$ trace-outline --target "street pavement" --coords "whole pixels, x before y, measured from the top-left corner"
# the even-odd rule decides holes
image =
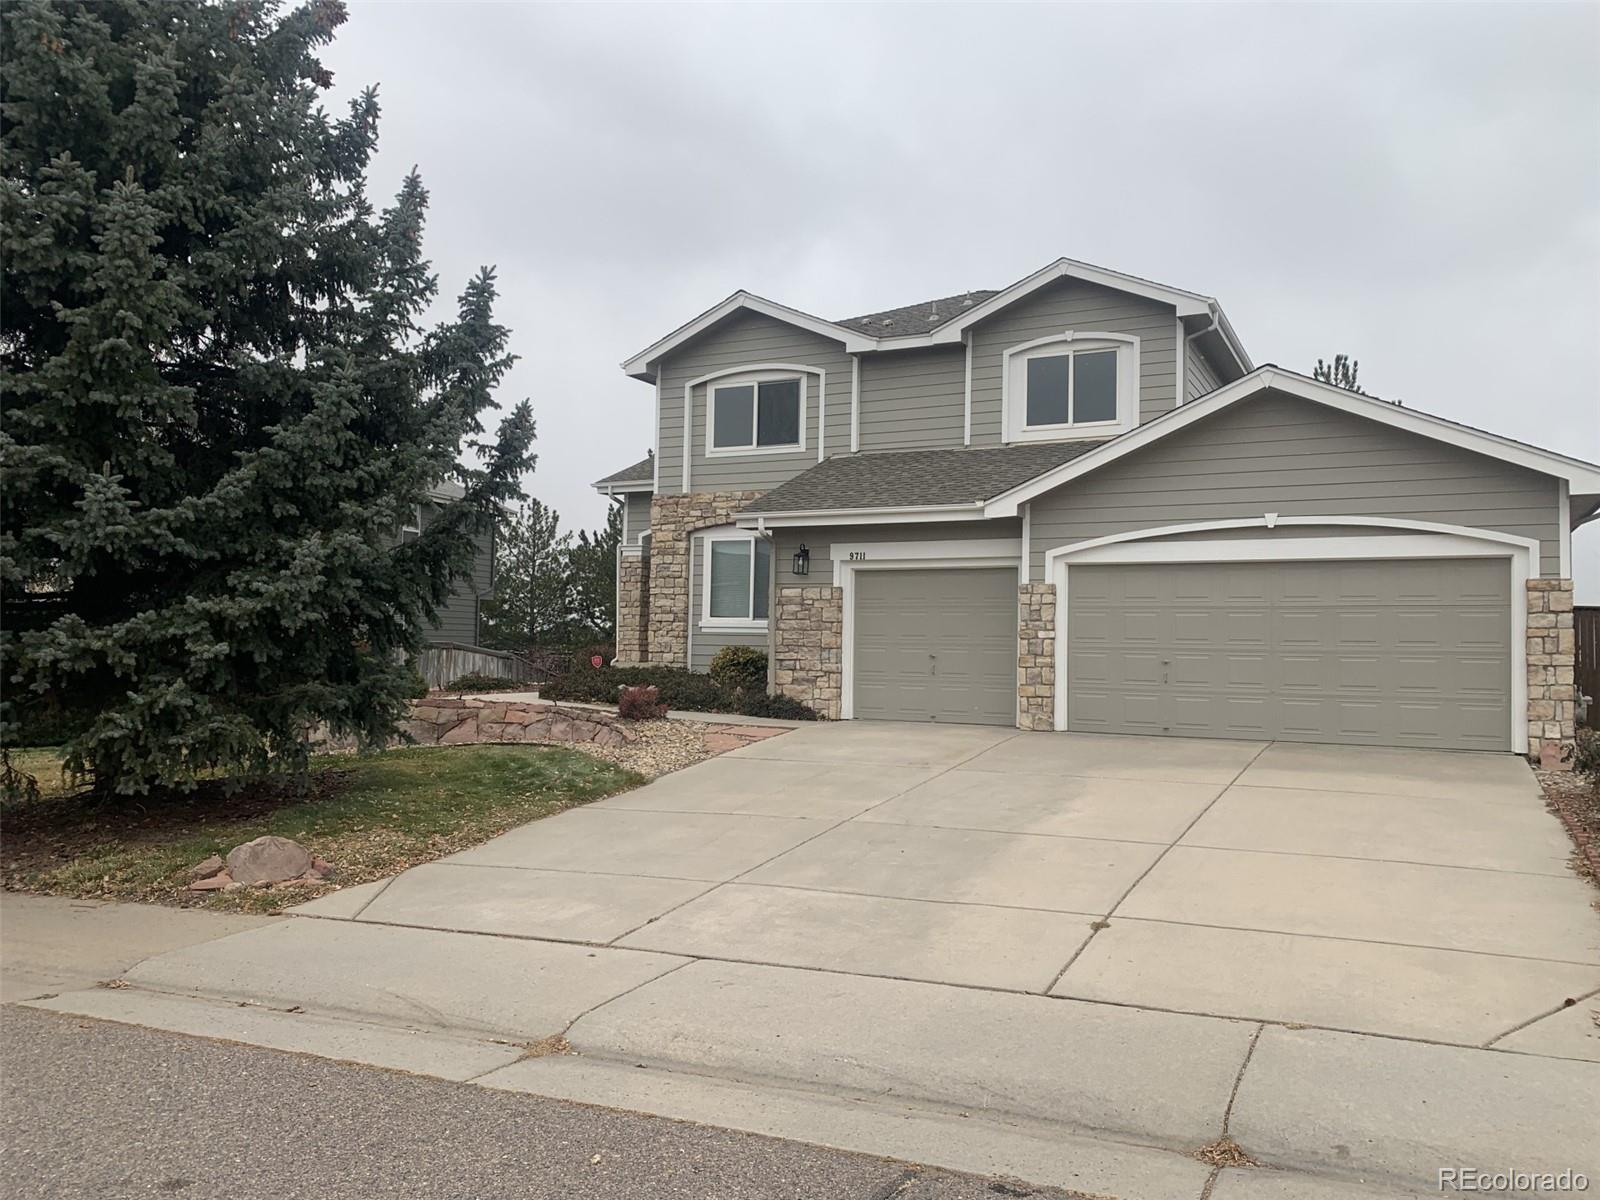
[[[0,1193],[9,1200],[66,1200],[78,1198],[258,1196],[282,1200],[483,1200],[587,1200],[943,1200],[1064,1199],[1073,1193],[919,1167],[873,1157],[515,1093],[494,1091],[300,1055],[7,1006],[0,1015],[0,1143],[6,1146]]]

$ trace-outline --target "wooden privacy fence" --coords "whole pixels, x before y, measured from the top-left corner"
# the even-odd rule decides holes
[[[464,675],[475,674],[511,680],[532,680],[535,674],[528,663],[512,654],[454,643],[440,643],[428,646],[419,657],[418,668],[430,688],[441,688]]]
[[[1574,681],[1578,695],[1592,697],[1585,723],[1592,728],[1600,728],[1600,606],[1576,606],[1574,610],[1575,645],[1575,662]]]

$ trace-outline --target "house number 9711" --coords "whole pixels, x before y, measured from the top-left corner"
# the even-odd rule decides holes
[[[863,551],[851,551],[849,554],[849,560],[856,561],[866,560],[868,556],[867,552]]]

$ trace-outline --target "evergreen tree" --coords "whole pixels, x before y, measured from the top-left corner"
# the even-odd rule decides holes
[[[1336,354],[1331,365],[1319,358],[1313,373],[1314,379],[1360,394],[1365,394],[1363,389],[1358,384],[1359,363],[1343,354]]]
[[[487,647],[521,652],[533,647],[565,644],[571,635],[571,598],[567,558],[572,535],[559,532],[559,517],[555,511],[534,498],[503,522],[498,540],[494,592],[483,608],[483,639]]]
[[[104,0],[94,3],[13,0],[0,9],[6,57],[0,100],[3,333],[0,337],[0,501],[0,618],[0,741],[14,741],[19,708],[45,704],[69,718],[68,766],[121,794],[192,781],[202,771],[249,772],[303,761],[305,728],[316,721],[369,742],[388,736],[403,713],[422,632],[531,463],[532,417],[524,401],[486,438],[481,421],[508,366],[507,331],[493,320],[494,276],[486,269],[466,285],[453,318],[426,332],[418,326],[437,284],[420,252],[427,194],[414,172],[381,214],[367,200],[363,178],[376,144],[379,104],[370,89],[335,118],[320,103],[333,80],[315,56],[346,17],[339,0],[315,0],[291,11],[252,0]],[[465,487],[417,539],[395,544],[400,519],[442,478]]]
[[[620,544],[622,505],[609,505],[605,527],[593,533],[579,531],[575,542],[568,551],[568,573],[574,622],[582,636],[609,641],[615,638],[617,552]]]

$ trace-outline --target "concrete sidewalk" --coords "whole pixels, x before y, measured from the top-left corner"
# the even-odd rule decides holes
[[[368,1062],[493,1087],[648,1112],[1135,1200],[1435,1194],[1439,1167],[1600,1172],[1592,1115],[1600,1109],[1600,922],[1525,764],[1504,756],[1033,734],[975,727],[809,725],[387,880],[319,898],[279,925],[160,955],[127,972],[131,987],[66,995],[39,1007]],[[1214,1167],[1204,1147],[1232,1137],[1263,1167]]]

